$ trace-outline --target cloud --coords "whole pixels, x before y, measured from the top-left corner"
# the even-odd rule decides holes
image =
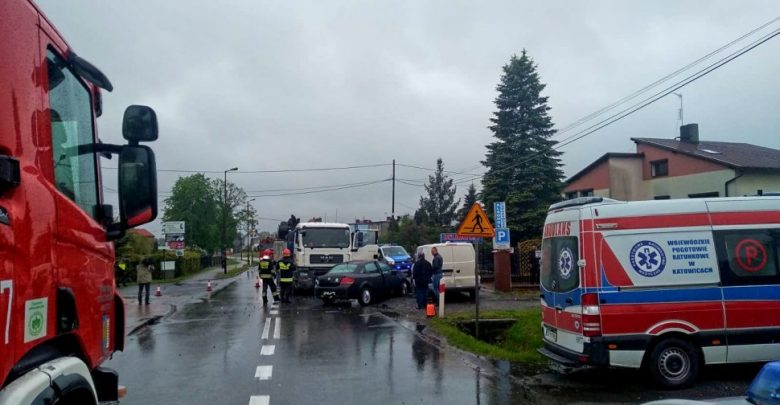
[[[119,143],[122,111],[128,104],[145,103],[157,109],[162,136],[155,146],[159,168],[208,170],[319,167],[398,162],[433,167],[440,156],[449,170],[473,169],[484,156],[484,145],[492,140],[488,128],[501,69],[511,55],[526,49],[538,65],[555,124],[560,128],[628,94],[778,15],[780,4],[772,1],[546,2],[490,1],[486,2],[442,1],[357,2],[309,1],[294,2],[177,0],[159,1],[40,0],[40,6],[80,55],[97,64],[113,81],[117,90],[104,96],[105,113],[98,123],[102,139]],[[777,112],[780,102],[777,70],[780,41],[776,39],[684,89],[686,122],[699,122],[703,139],[743,141],[780,149]],[[389,182],[339,192],[259,199],[253,203],[264,218],[287,218],[291,211],[301,217],[338,215],[340,220],[382,217],[391,210]],[[573,174],[606,151],[633,151],[632,136],[675,137],[678,100],[672,96],[563,150],[566,174]],[[285,174],[229,174],[231,180],[248,190],[303,187],[384,179],[391,175],[388,166],[350,171]],[[409,212],[416,206],[422,188],[398,184],[396,212]],[[425,179],[427,172],[398,167],[400,178]],[[169,190],[178,175],[160,172],[160,191]]]

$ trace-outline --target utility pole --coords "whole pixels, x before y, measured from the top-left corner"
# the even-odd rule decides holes
[[[392,166],[392,198],[391,217],[393,218],[393,222],[395,219],[395,185],[396,175],[395,170],[396,164],[395,159],[393,159]]]
[[[226,178],[227,172],[232,171],[237,171],[239,168],[235,167],[224,171],[223,190],[224,188],[223,210],[222,233],[221,244],[222,242],[222,261],[223,273],[226,274],[227,270],[226,245],[227,245],[226,238],[227,209],[227,187]]]

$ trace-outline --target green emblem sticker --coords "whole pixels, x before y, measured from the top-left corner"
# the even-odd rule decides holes
[[[47,320],[48,298],[39,298],[41,299],[28,300],[25,304],[25,326],[24,341],[25,343],[47,336]]]

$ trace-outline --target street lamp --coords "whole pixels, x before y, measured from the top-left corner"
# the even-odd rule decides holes
[[[226,274],[227,272],[226,244],[226,233],[227,211],[227,187],[226,178],[227,172],[236,171],[239,169],[236,167],[224,171],[224,179],[223,186],[224,190],[223,209],[222,234],[222,261],[223,273]]]
[[[254,226],[254,221],[252,217],[251,221],[248,217],[247,224],[247,233],[249,237],[249,242],[248,261],[251,267],[252,261],[252,255],[253,237],[252,233]],[[256,200],[254,197],[246,202],[247,206],[246,211],[247,218],[250,213],[250,203]]]

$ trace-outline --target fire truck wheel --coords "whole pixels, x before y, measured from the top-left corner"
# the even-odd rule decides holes
[[[692,344],[684,340],[674,338],[670,338],[661,341],[653,348],[647,365],[650,373],[653,379],[660,387],[670,389],[678,389],[686,387],[692,383],[698,375],[700,366],[700,358],[698,352]]]

